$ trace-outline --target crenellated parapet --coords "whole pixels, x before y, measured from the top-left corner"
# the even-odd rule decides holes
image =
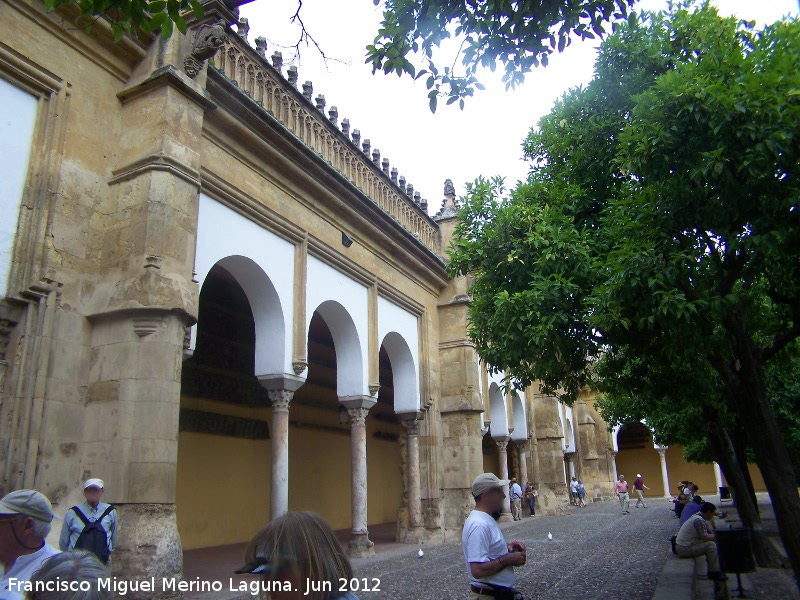
[[[339,121],[340,113],[335,105],[326,110],[327,103],[324,95],[318,94],[314,99],[312,82],[302,83],[302,92],[297,89],[298,69],[291,66],[283,76],[283,60],[280,52],[275,52],[268,60],[266,42],[262,37],[255,40],[256,48],[251,48],[246,39],[247,23],[239,22],[239,34],[228,33],[214,59],[214,67],[269,112],[309,147],[351,182],[435,254],[441,253],[438,226],[427,214],[427,203],[402,176],[398,180],[396,167],[390,170],[389,160],[381,157],[380,149],[373,148],[369,139],[363,139],[358,129],[352,129],[348,118]]]

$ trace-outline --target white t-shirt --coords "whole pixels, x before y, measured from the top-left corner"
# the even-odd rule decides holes
[[[494,574],[478,580],[474,578],[471,571],[470,563],[481,563],[496,559],[508,553],[508,547],[498,525],[491,515],[479,510],[473,510],[465,522],[462,537],[462,545],[465,558],[468,576],[471,582],[478,583],[484,582],[506,587],[513,587],[515,580],[515,576],[512,565]]]
[[[0,600],[22,600],[25,592],[21,592],[21,583],[29,581],[32,576],[41,566],[44,561],[60,551],[46,544],[44,546],[37,551],[30,554],[18,557],[9,571],[0,578]],[[12,586],[11,578],[14,581]]]
[[[570,482],[570,486],[572,493],[576,493],[577,492],[579,487],[579,483],[576,481],[574,480]]]

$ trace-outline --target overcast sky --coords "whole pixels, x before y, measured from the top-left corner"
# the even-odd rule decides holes
[[[429,202],[429,213],[434,214],[441,206],[444,179],[452,178],[459,196],[465,192],[465,184],[480,175],[505,177],[509,188],[526,175],[529,166],[522,159],[521,143],[529,131],[567,89],[588,83],[591,78],[597,41],[574,41],[562,54],[553,56],[548,67],[538,69],[527,76],[524,84],[515,90],[505,91],[500,72],[483,71],[478,77],[487,89],[467,101],[463,112],[456,105],[446,106],[442,101],[435,115],[430,113],[424,79],[416,82],[407,76],[372,74],[370,66],[364,63],[365,47],[373,41],[379,27],[381,12],[370,0],[303,0],[300,15],[307,29],[328,57],[327,65],[316,48],[302,46],[298,66],[300,83],[312,80],[314,97],[321,93],[326,97],[327,107],[337,105],[340,119],[349,118],[352,129],[358,129],[391,163]],[[241,16],[248,18],[250,27],[249,42],[262,35],[268,42],[267,55],[280,50],[288,63],[299,35],[299,27],[289,24],[299,0],[256,0],[240,8]],[[765,24],[798,12],[798,0],[714,0],[713,4],[724,14],[733,14]],[[666,0],[641,0],[639,8],[656,9],[666,6]]]

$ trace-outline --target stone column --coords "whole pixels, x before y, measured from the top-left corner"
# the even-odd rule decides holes
[[[409,519],[409,530],[406,537],[406,543],[415,543],[422,541],[423,525],[421,495],[419,449],[419,424],[425,414],[421,412],[400,414],[402,424],[407,432],[407,484]]]
[[[289,424],[289,405],[294,393],[288,390],[277,389],[267,391],[272,405],[271,458],[271,494],[270,517],[273,520],[288,512],[288,446]]]
[[[504,437],[494,438],[498,446],[499,454],[500,471],[499,478],[504,480],[509,478],[507,462],[507,447],[510,439],[509,435]],[[499,521],[502,522],[513,521],[510,509],[510,490],[507,485],[505,490],[507,498],[504,502]]]
[[[671,497],[668,477],[668,473],[666,459],[666,452],[669,447],[659,447],[654,449],[659,453],[661,466],[662,477],[664,489],[664,497],[669,498]]]
[[[351,427],[352,495],[351,499],[352,523],[351,537],[347,553],[350,557],[355,558],[374,556],[374,543],[369,540],[367,524],[367,470],[366,447],[366,417],[370,408],[376,403],[375,399],[369,396],[360,396],[339,400],[347,408],[350,419]]]
[[[572,476],[576,476],[575,462],[575,458],[576,454],[574,453],[566,453],[565,458],[568,464],[568,480],[571,480]]]
[[[288,460],[289,406],[295,391],[305,383],[305,379],[295,375],[286,373],[258,376],[259,383],[267,392],[272,405],[271,454],[270,518],[274,519],[288,512],[288,481],[289,475]]]
[[[717,488],[717,493],[719,493],[719,488],[723,486],[722,479],[722,475],[720,467],[718,463],[714,462],[713,464],[714,470],[715,480]]]
[[[519,460],[520,468],[519,479],[520,485],[524,488],[528,481],[527,447],[530,442],[527,440],[514,442],[519,452]]]

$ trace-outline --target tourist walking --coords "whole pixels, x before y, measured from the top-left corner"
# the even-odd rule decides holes
[[[521,504],[523,493],[521,486],[517,482],[516,478],[512,478],[510,488],[512,511],[513,519],[516,521],[521,520],[522,511],[521,508]]]
[[[515,541],[507,544],[496,521],[499,517],[506,498],[504,490],[509,480],[501,480],[491,473],[484,473],[475,478],[472,484],[472,494],[475,499],[475,508],[465,521],[462,537],[462,544],[470,585],[470,600],[482,600],[488,597],[501,597],[517,600],[524,600],[523,596],[513,588],[516,579],[513,567],[525,565],[526,559],[526,547],[521,542]]]
[[[625,479],[624,475],[619,475],[618,480],[615,485],[615,491],[621,506],[623,515],[630,514],[629,509],[630,499],[628,490],[629,488],[629,484]]]
[[[643,483],[643,479],[641,474],[637,474],[636,480],[634,482],[633,486],[637,496],[637,500],[635,506],[638,509],[641,502],[644,508],[647,508],[644,498],[643,494],[645,489],[650,491],[650,488]]]
[[[579,485],[576,476],[572,476],[571,481],[569,485],[570,489],[570,504],[578,505],[578,489]]]
[[[586,507],[587,505],[585,501],[585,494],[586,490],[585,486],[579,478],[578,481],[578,501],[580,507]]]

